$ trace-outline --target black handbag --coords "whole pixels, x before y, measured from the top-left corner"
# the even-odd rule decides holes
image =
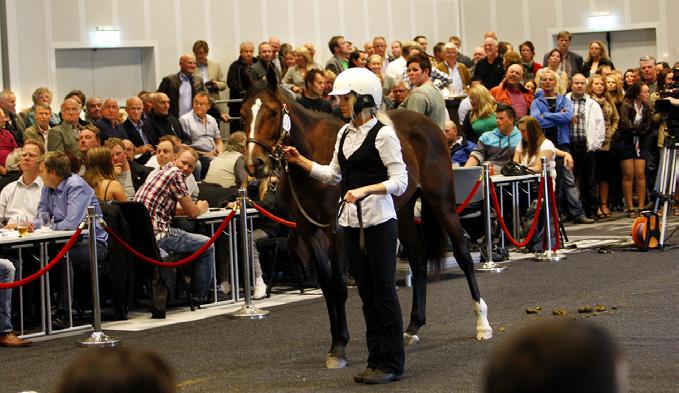
[[[522,175],[535,174],[532,170],[525,166],[517,163],[510,159],[501,169],[501,174],[505,176],[518,176]]]

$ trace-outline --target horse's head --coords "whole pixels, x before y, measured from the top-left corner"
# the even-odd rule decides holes
[[[280,164],[282,154],[280,146],[286,132],[290,130],[290,120],[287,106],[278,87],[276,75],[273,66],[269,65],[266,77],[261,81],[252,82],[246,74],[240,76],[247,93],[241,108],[241,117],[243,121],[247,137],[245,157],[246,168],[250,176],[260,178],[269,176],[276,165]]]

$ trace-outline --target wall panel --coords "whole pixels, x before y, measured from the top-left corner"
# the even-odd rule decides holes
[[[463,17],[465,21],[465,30],[463,39],[467,44],[468,52],[471,53],[474,47],[479,46],[483,44],[483,34],[491,29],[490,24],[490,13],[495,11],[490,9],[489,0],[463,0],[464,4],[464,13]]]
[[[404,0],[393,0],[392,5],[393,31],[394,37],[387,38],[391,41],[396,40],[404,41],[413,39],[413,32],[414,28],[411,22],[411,14],[410,1]]]
[[[441,41],[447,42],[447,39],[452,35],[460,35],[460,29],[458,15],[458,10],[457,1],[438,1],[436,5],[437,9],[437,13],[436,17],[438,22],[439,37],[437,38]]]
[[[205,40],[207,36],[206,26],[209,23],[205,23],[205,7],[207,6],[206,1],[197,1],[180,1],[180,16],[182,37],[181,39],[180,46],[182,54],[191,52],[192,46],[195,41],[201,39]]]
[[[519,51],[518,45],[525,40],[522,25],[520,21],[522,21],[523,5],[523,0],[503,0],[496,2],[497,7],[496,11],[497,15],[497,28],[498,38],[502,41],[507,41],[513,44],[515,51]]]
[[[82,17],[79,13],[79,0],[52,0],[51,4],[52,36],[54,41],[64,41],[75,42],[80,40],[80,24],[76,22]],[[17,12],[27,12],[31,15],[29,20],[40,20],[44,19],[44,10],[42,1],[22,1],[16,3]]]
[[[368,27],[368,33],[365,41],[371,40],[376,36],[383,36],[389,39],[389,25],[391,21],[388,19],[387,8],[388,1],[384,0],[368,0],[367,2],[369,26]]]
[[[560,11],[562,18],[563,27],[587,26],[591,12],[590,9],[590,0],[561,0],[561,9]],[[530,3],[533,4],[532,0]]]
[[[118,25],[120,29],[120,35],[121,41],[127,41],[140,40],[144,39],[145,32],[144,23],[144,10],[142,2],[138,0],[117,0],[118,6]]]

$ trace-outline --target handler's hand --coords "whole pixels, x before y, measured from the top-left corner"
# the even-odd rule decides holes
[[[296,148],[291,146],[283,146],[282,148],[284,153],[284,157],[287,162],[294,164],[298,164],[301,160],[302,156]]]
[[[352,204],[357,202],[356,201],[369,195],[369,193],[365,187],[361,187],[356,189],[350,190],[345,194],[344,198],[343,198],[345,202],[352,203]]]

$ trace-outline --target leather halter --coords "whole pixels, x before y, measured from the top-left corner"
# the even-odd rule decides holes
[[[286,115],[289,117],[289,111],[287,104],[283,103],[283,114],[280,127],[280,132],[276,143],[272,146],[267,143],[256,138],[247,138],[245,143],[253,143],[263,148],[267,153],[272,162],[272,169],[275,174],[281,169],[284,155],[282,147],[282,143],[285,137],[289,136],[289,130],[285,129],[284,123]],[[253,119],[254,122],[257,119]]]

